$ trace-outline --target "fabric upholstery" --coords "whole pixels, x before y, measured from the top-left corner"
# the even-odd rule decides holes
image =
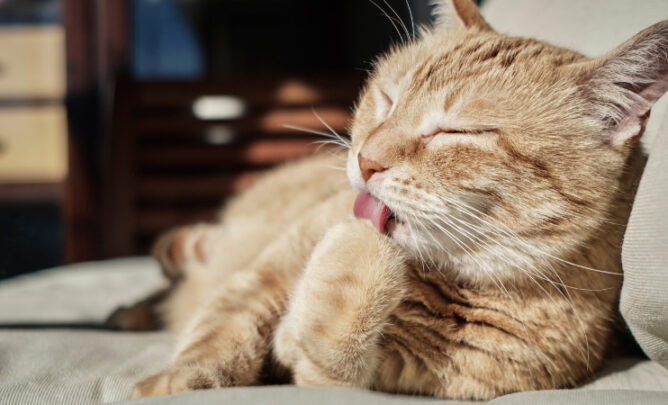
[[[620,309],[635,338],[649,357],[668,368],[668,115],[666,115],[663,126],[651,149],[651,153],[640,184],[625,237],[623,248],[624,281],[622,291]]]
[[[167,333],[117,333],[100,329],[100,323],[109,312],[118,305],[130,302],[128,296],[140,297],[161,285],[156,264],[149,259],[139,258],[84,264],[46,271],[0,283],[0,404],[95,404],[122,401],[128,398],[133,385],[143,377],[158,371],[169,363],[174,338]],[[420,403],[428,400],[424,398],[398,397],[360,391],[319,388],[274,387],[218,390],[210,393],[193,393],[138,402],[152,404],[209,403],[275,403],[279,404],[320,403]],[[631,391],[644,399],[657,397],[668,401],[668,371],[655,362],[634,358],[621,358],[614,361],[579,391],[599,391],[602,398],[618,397],[609,390]],[[517,404],[535,403],[537,393],[511,395],[499,403]],[[551,399],[555,404],[560,400],[589,401],[592,394],[557,393]],[[457,404],[452,401],[440,401],[446,404]]]
[[[135,334],[113,333],[95,328],[116,305],[131,302],[161,284],[155,264],[147,259],[128,259],[101,263],[87,264],[49,271],[0,283],[0,404],[91,404],[124,401],[137,379],[161,369],[169,360],[172,337],[164,333]],[[492,404],[625,404],[668,404],[668,371],[659,364],[667,365],[668,307],[668,123],[659,131],[659,122],[664,121],[665,96],[661,106],[656,106],[644,141],[651,151],[649,163],[641,183],[624,245],[625,280],[622,295],[621,310],[632,332],[652,361],[641,359],[617,359],[581,389],[520,393],[495,399]],[[516,0],[512,1],[486,0],[485,16],[496,29],[514,34],[537,37],[593,55],[600,55],[644,27],[668,17],[668,2],[661,0],[628,1],[624,0]],[[133,403],[152,405],[185,404],[340,404],[458,403],[415,397],[391,396],[377,393],[331,388],[298,388],[287,386],[225,389],[187,393],[175,396],[139,400]]]

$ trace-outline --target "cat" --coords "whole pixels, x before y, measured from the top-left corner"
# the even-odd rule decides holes
[[[645,161],[638,144],[653,104],[668,88],[668,20],[646,29],[603,57],[593,59],[543,42],[498,34],[487,24],[471,0],[442,0],[435,2],[436,24],[379,58],[360,97],[351,126],[351,141],[339,139],[347,150],[313,157],[278,168],[228,204],[217,222],[181,227],[161,237],[154,251],[173,287],[131,307],[119,309],[108,321],[120,329],[149,329],[164,325],[180,334],[172,366],[136,384],[133,398],[209,388],[256,385],[269,378],[286,379],[300,385],[339,386],[458,399],[486,400],[511,392],[572,387],[584,382],[618,349],[621,320],[617,308],[622,279],[621,244],[637,182]],[[345,172],[331,169],[345,161]]]

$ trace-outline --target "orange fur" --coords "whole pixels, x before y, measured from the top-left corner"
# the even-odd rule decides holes
[[[642,134],[649,107],[668,88],[668,22],[651,27],[603,58],[590,60],[577,53],[537,41],[496,34],[469,0],[438,2],[439,26],[421,32],[421,39],[394,49],[379,59],[356,110],[347,162],[348,179],[354,188],[371,192],[397,216],[386,236],[363,220],[351,218],[354,193],[342,173],[329,169],[345,156],[317,156],[276,170],[228,206],[217,223],[196,225],[170,234],[158,244],[156,254],[176,285],[159,309],[167,323],[181,335],[173,366],[139,383],[133,395],[139,397],[206,388],[259,384],[269,372],[287,373],[299,385],[336,385],[464,399],[487,399],[514,391],[572,387],[595,372],[616,345],[617,303],[622,277],[620,259],[621,243],[643,158],[633,141]],[[136,313],[146,317],[145,301]]]

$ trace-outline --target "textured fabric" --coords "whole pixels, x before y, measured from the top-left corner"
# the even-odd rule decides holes
[[[391,396],[383,394],[343,389],[327,388],[266,387],[249,389],[240,388],[223,390],[194,392],[167,397],[150,398],[132,402],[133,405],[204,405],[240,404],[305,405],[315,404],[322,405],[387,405],[410,404],[434,404],[455,405],[472,404],[477,402],[441,401],[418,397]],[[499,405],[654,405],[665,405],[668,401],[668,394],[659,392],[607,390],[598,392],[564,391],[548,391],[514,394],[492,400],[488,404]]]
[[[118,304],[131,302],[161,284],[155,264],[145,258],[73,266],[66,269],[49,271],[0,283],[0,325],[0,361],[0,404],[92,404],[119,401],[124,404],[133,384],[142,377],[160,369],[169,361],[171,337],[163,333],[139,334],[114,333],[86,329],[97,325]],[[668,371],[657,362],[667,365],[668,303],[668,124],[660,131],[656,131],[666,107],[656,106],[645,138],[648,146],[656,139],[634,208],[624,247],[625,278],[621,307],[626,320],[642,348],[656,362],[639,359],[617,359],[581,389],[522,393],[505,396],[490,402],[494,404],[519,404],[648,405],[668,403]],[[501,31],[519,35],[534,36],[593,55],[605,52],[644,27],[668,17],[668,3],[664,0],[646,0],[639,2],[624,0],[516,0],[512,1],[487,0],[486,15],[491,24]],[[377,393],[329,388],[257,387],[206,391],[135,401],[137,405],[206,404],[365,404],[434,403],[455,404],[459,402],[386,395]],[[36,327],[34,323],[50,323],[50,327],[43,329]],[[34,326],[17,326],[27,322]]]
[[[88,404],[112,402],[127,399],[134,384],[142,377],[156,372],[168,363],[171,352],[172,337],[165,333],[134,334],[109,332],[101,329],[101,323],[116,306],[133,302],[159,287],[163,282],[155,262],[147,258],[134,258],[95,263],[87,263],[70,266],[64,269],[53,269],[0,282],[0,404]]]
[[[621,312],[634,336],[649,357],[668,368],[668,114],[652,149],[634,204],[623,247],[623,261],[625,276],[621,298]]]
[[[43,272],[0,283],[0,404],[94,404],[121,401],[128,397],[133,385],[143,377],[162,369],[169,361],[174,337],[166,333],[116,333],[99,329],[100,322],[117,305],[128,302],[128,294],[138,299],[161,284],[154,261],[147,259],[123,259],[105,262],[83,264]],[[398,403],[423,402],[426,398],[390,397],[380,394],[346,390],[287,388],[276,389],[254,388],[226,390],[150,400],[146,403],[266,403],[270,397],[280,403],[346,402],[357,403]],[[577,391],[608,391],[612,389],[638,392],[643,399],[648,391],[668,391],[668,371],[656,363],[641,359],[621,358],[614,361],[587,384]],[[521,394],[501,403],[531,403],[534,394]]]
[[[121,304],[125,305],[133,303],[147,295],[148,291],[157,290],[164,282],[157,264],[150,258],[127,258],[95,264],[87,263],[68,266],[68,271],[63,272],[59,269],[45,270],[38,273],[14,278],[0,283],[0,323],[23,323],[40,322],[44,323],[97,322],[104,319],[114,309]]]
[[[15,405],[32,404],[95,404],[126,400],[130,395],[133,385],[143,377],[157,372],[168,364],[172,338],[167,333],[154,333],[138,334],[51,329],[47,330],[0,330],[0,404]]]

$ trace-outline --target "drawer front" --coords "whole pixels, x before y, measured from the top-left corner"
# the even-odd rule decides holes
[[[0,109],[0,182],[55,182],[64,180],[67,173],[67,156],[66,117],[64,109],[59,106],[43,107],[7,108]]]
[[[0,98],[45,98],[50,99],[63,97],[65,90],[64,32],[60,26],[10,27],[0,27]]]

